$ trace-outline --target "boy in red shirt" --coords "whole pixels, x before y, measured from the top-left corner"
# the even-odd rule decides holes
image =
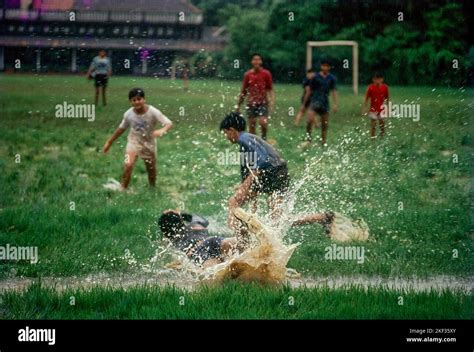
[[[375,73],[372,79],[373,83],[369,85],[366,93],[363,107],[363,111],[366,111],[367,107],[368,100],[370,99],[370,108],[368,114],[370,118],[371,122],[371,138],[375,138],[375,133],[377,121],[379,122],[380,128],[380,133],[383,138],[385,131],[385,126],[384,117],[380,114],[384,109],[384,104],[388,101],[389,97],[389,93],[388,86],[384,83],[384,79],[383,75],[379,73]],[[365,115],[368,113],[364,113]]]
[[[266,140],[266,137],[268,129],[268,118],[270,113],[273,109],[274,101],[274,94],[273,89],[272,76],[270,72],[263,68],[263,60],[261,54],[252,54],[251,61],[252,68],[245,73],[241,91],[235,112],[240,113],[240,107],[247,95],[247,111],[249,122],[249,133],[256,134],[256,123],[258,118],[261,129],[262,139]]]

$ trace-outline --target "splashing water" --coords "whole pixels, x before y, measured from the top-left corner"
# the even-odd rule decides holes
[[[251,215],[238,207],[233,214],[246,225],[251,236],[251,242],[248,248],[239,254],[235,254],[232,258],[220,264],[214,266],[208,269],[207,276],[208,281],[217,282],[221,282],[227,279],[236,279],[248,282],[258,282],[268,284],[279,284],[285,282],[287,271],[286,265],[298,244],[286,245],[283,243],[282,238],[277,231],[271,229],[262,224],[255,215]]]
[[[286,283],[290,276],[298,276],[297,271],[287,268],[287,264],[299,243],[287,243],[285,238],[292,224],[301,215],[295,215],[296,204],[301,203],[301,199],[297,197],[298,192],[306,185],[311,184],[315,166],[320,163],[323,157],[312,159],[307,163],[302,176],[296,181],[285,195],[284,202],[280,205],[281,211],[276,220],[269,211],[261,210],[251,215],[239,207],[234,214],[247,228],[252,239],[248,248],[241,253],[232,254],[225,262],[204,269],[196,265],[183,254],[173,250],[172,256],[175,260],[167,264],[166,267],[181,271],[182,275],[186,272],[199,281],[209,283],[220,283],[225,280],[232,279],[249,282],[258,282],[268,284],[277,284]],[[336,212],[329,228],[329,235],[334,241],[345,242],[354,240],[363,241],[369,238],[368,225],[362,220],[353,220],[341,213]],[[218,235],[224,234],[228,235],[232,234],[228,228],[217,221],[210,221],[209,232]],[[314,212],[315,206],[309,202],[305,202],[308,211]]]
[[[360,219],[353,220],[342,214],[335,212],[333,220],[330,227],[329,234],[332,239],[339,242],[358,241],[364,241],[368,240],[369,236],[369,232],[368,227],[364,220]]]

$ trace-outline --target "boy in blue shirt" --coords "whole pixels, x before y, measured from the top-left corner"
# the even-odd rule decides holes
[[[327,135],[329,112],[329,93],[332,92],[333,100],[334,104],[333,108],[333,112],[337,112],[337,103],[336,80],[335,76],[330,73],[331,66],[328,60],[322,60],[320,66],[320,70],[311,81],[310,85],[310,89],[306,91],[304,101],[305,104],[310,102],[308,114],[307,129],[307,141],[312,142],[311,132],[316,122],[316,114],[320,115],[321,119],[321,141],[323,146],[327,146]]]
[[[235,193],[230,199],[228,203],[228,225],[235,231],[239,232],[239,226],[235,219],[234,210],[250,201],[256,200],[259,195],[263,194],[268,196],[268,205],[273,218],[277,218],[281,213],[281,205],[288,190],[290,178],[288,172],[287,163],[276,149],[271,145],[258,136],[245,132],[246,125],[245,120],[240,114],[233,112],[226,116],[220,125],[220,130],[223,131],[229,141],[234,144],[238,144],[242,156],[241,173],[242,181]],[[298,219],[292,221],[292,225],[300,225],[316,223],[327,225],[331,223],[334,215],[331,211],[324,213],[316,213],[303,216]]]

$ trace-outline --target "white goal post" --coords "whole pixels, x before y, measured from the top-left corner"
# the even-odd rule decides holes
[[[307,41],[306,62],[306,68],[309,69],[312,67],[312,47],[333,46],[352,46],[352,70],[353,90],[355,95],[359,94],[358,93],[358,76],[359,72],[358,67],[358,43],[354,41],[333,40],[333,41]]]

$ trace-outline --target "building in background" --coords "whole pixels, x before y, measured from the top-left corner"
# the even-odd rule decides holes
[[[184,62],[195,53],[201,51],[211,52],[223,50],[227,40],[217,28],[204,27],[202,11],[186,0],[0,0],[0,71],[41,72],[77,72],[86,70],[93,56],[102,48],[106,49],[112,61],[114,73],[165,76],[176,73],[175,62]]]

